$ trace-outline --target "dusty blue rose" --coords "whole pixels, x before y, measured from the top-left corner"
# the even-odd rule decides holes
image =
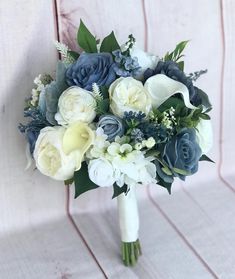
[[[108,86],[115,80],[116,76],[114,69],[114,62],[111,54],[107,53],[82,53],[76,62],[69,66],[66,72],[66,81],[70,87],[71,86],[76,85],[80,87],[90,91],[92,88],[92,84],[95,83],[99,86]]]
[[[105,133],[108,137],[107,140],[111,142],[114,141],[116,136],[120,136],[119,137],[123,136],[124,132],[124,127],[122,121],[119,117],[112,115],[104,115],[102,116],[101,116],[98,123],[98,127],[101,127],[104,131],[104,135]]]
[[[198,162],[200,158],[202,153],[200,148],[196,140],[196,134],[195,129],[190,129],[184,128],[175,136],[165,145],[163,153],[163,160],[167,165],[173,173],[174,175],[179,177],[183,180],[185,179],[185,175],[179,173],[176,169],[185,171],[189,175],[194,174],[198,169]]]

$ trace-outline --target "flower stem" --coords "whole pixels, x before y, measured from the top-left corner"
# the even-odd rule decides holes
[[[140,255],[142,254],[139,239],[138,239],[134,242],[122,242],[122,257],[123,261],[126,266],[134,266],[137,262]]]

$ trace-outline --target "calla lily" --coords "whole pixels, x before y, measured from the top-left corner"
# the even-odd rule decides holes
[[[190,103],[189,96],[189,92],[187,87],[182,83],[170,78],[165,75],[161,74],[158,74],[149,78],[148,78],[144,85],[145,88],[148,92],[152,102],[152,106],[157,108],[169,98],[175,94],[179,93],[183,95],[182,96],[184,100],[185,106],[191,109],[195,109],[195,107]]]
[[[65,154],[67,155],[74,151],[76,151],[77,155],[78,155],[79,152],[79,156],[77,156],[77,168],[76,170],[79,170],[81,166],[85,152],[88,150],[94,140],[94,133],[90,127],[85,123],[81,122],[77,122],[72,124],[66,129],[66,130],[63,137],[62,147]]]

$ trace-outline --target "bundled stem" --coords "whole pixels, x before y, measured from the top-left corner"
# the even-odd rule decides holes
[[[128,266],[133,266],[137,263],[138,259],[138,257],[142,254],[139,239],[138,239],[134,242],[122,242],[122,259],[125,265]]]

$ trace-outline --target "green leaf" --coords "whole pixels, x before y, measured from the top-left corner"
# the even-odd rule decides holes
[[[79,53],[78,53],[74,51],[69,50],[68,52],[71,57],[75,60],[77,60],[79,57],[80,56]]]
[[[199,161],[208,161],[214,163],[216,163],[214,161],[204,154],[200,157]]]
[[[180,109],[184,107],[185,107],[184,101],[183,100],[176,97],[171,97],[169,98],[162,104],[158,107],[158,110],[161,112],[163,112],[172,107],[174,108],[179,107],[178,110],[180,107]]]
[[[182,175],[187,176],[185,175],[190,175],[190,173],[184,170],[176,168],[173,168],[174,171],[179,174]]]
[[[113,31],[108,35],[108,36],[104,38],[101,44],[100,51],[101,52],[106,52],[113,53],[111,52],[117,49],[120,49],[120,47],[117,41]]]
[[[205,120],[210,120],[210,116],[208,114],[202,113],[201,115],[200,113],[200,118],[204,119]]]
[[[108,87],[106,86],[100,86],[99,88],[101,93],[103,97],[103,99],[108,99],[109,97]]]
[[[77,41],[79,45],[85,52],[90,53],[95,53],[97,52],[97,48],[96,39],[87,28],[84,24],[82,20],[80,20],[80,24],[77,35]]]
[[[172,183],[168,183],[160,179],[157,183],[159,185],[167,189],[168,193],[171,194],[171,189]]]
[[[170,54],[168,51],[166,55],[165,55],[163,60],[166,61],[167,61],[171,60],[176,62],[181,58],[184,56],[180,53],[182,53],[186,46],[189,41],[187,40],[188,41],[183,41],[177,44],[175,48]],[[181,68],[182,66],[184,64],[181,64]]]
[[[84,193],[90,190],[98,188],[100,186],[98,186],[90,180],[89,176],[88,175],[88,167],[86,162],[83,162],[81,167],[80,170],[79,170],[74,173],[75,191],[75,197],[73,198],[76,198],[83,193]]]
[[[196,89],[196,93],[198,94],[202,101],[202,105],[206,108],[207,111],[209,108],[209,111],[212,107],[211,103],[210,103],[208,95],[203,91],[197,87],[193,87]]]
[[[162,171],[166,174],[170,176],[172,175],[172,173],[169,168],[165,166],[165,167],[162,168]]]
[[[70,178],[72,179],[65,180],[64,183],[67,187],[68,186],[70,185],[74,182],[74,178]]]
[[[184,71],[184,61],[181,61],[177,63],[181,71]]]
[[[128,193],[128,189],[127,185],[125,185],[121,187],[120,187],[115,183],[114,182],[113,189],[113,194],[112,199],[118,196],[123,193],[127,194]]]

